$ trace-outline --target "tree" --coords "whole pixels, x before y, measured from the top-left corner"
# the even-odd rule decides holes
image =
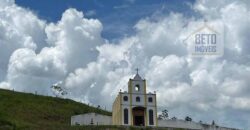
[[[163,110],[162,112],[158,117],[159,120],[167,120],[169,116],[168,114],[168,110],[164,109],[166,110]]]
[[[185,121],[192,121],[192,118],[188,116],[186,116],[185,119]]]
[[[63,96],[67,94],[67,91],[62,88],[59,84],[60,83],[55,83],[57,84],[53,84],[51,87],[52,90],[54,95],[57,97],[59,97]]]
[[[159,115],[158,118],[158,120],[163,120],[162,115]]]
[[[177,118],[175,116],[170,119],[172,120],[177,120]]]

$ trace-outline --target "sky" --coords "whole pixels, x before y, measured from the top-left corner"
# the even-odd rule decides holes
[[[195,0],[187,0],[185,3],[180,0],[175,1],[167,0],[157,0],[159,1],[151,0],[145,0],[147,1],[139,0],[118,0],[120,1],[108,0],[105,1],[101,0],[95,0],[83,1],[85,0],[75,1],[63,0],[59,3],[56,1],[42,0],[44,1],[26,0],[17,0],[16,3],[21,6],[30,9],[35,13],[41,18],[45,19],[46,21],[53,22],[60,20],[62,13],[67,9],[72,7],[83,12],[86,18],[96,18],[103,23],[103,29],[101,33],[103,37],[110,40],[114,40],[119,39],[123,37],[132,35],[134,31],[133,27],[139,19],[151,16],[157,12],[166,14],[172,11],[185,13],[185,15],[189,15],[190,9],[187,3],[193,3]]]
[[[180,119],[190,116],[195,121],[202,121],[210,124],[214,120],[219,125],[244,129],[250,129],[250,55],[250,46],[249,41],[250,31],[250,3],[246,0],[195,0],[185,1],[179,0],[175,1],[169,0],[126,0],[114,1],[108,0],[74,1],[64,0],[58,1],[44,0],[40,1],[30,0],[0,0],[0,88],[53,96],[59,93],[50,87],[54,85],[60,86],[68,93],[62,97],[90,104],[111,110],[112,103],[120,90],[126,91],[129,78],[133,78],[137,66],[141,76],[147,80],[148,92],[157,92],[158,110],[168,109],[170,117],[174,116]],[[194,57],[189,54],[190,44],[182,42],[200,25],[197,23],[204,23],[204,19],[210,25],[223,24],[224,55],[220,57]]]

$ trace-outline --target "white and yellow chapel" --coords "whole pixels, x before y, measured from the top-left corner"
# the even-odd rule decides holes
[[[112,121],[113,125],[117,125],[142,126],[157,126],[157,111],[156,94],[154,93],[147,93],[147,89],[146,80],[141,78],[141,77],[138,73],[138,69],[136,74],[133,79],[129,79],[128,84],[128,91],[120,92],[119,93],[115,100],[113,104],[112,111]]]

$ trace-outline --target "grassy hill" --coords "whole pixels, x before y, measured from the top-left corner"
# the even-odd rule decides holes
[[[43,96],[31,94],[16,92],[0,89],[0,129],[5,129],[3,130],[10,129],[71,129],[70,124],[70,119],[72,115],[81,114],[83,113],[94,112],[107,115],[111,115],[111,112],[106,111],[92,107],[88,106],[88,105],[73,101],[73,100],[57,98],[53,97]]]
[[[11,91],[7,90],[0,89],[0,130],[168,130],[168,128],[135,127],[115,126],[70,126],[70,120],[72,115],[81,114],[90,112],[94,112],[106,115],[111,115],[111,112],[106,111],[93,107],[68,99],[64,99],[52,97],[31,94]],[[172,129],[175,130],[184,130],[182,129]]]

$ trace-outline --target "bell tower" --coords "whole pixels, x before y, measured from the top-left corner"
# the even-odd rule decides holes
[[[136,69],[137,72],[133,79],[130,79],[128,83],[128,91],[129,93],[140,94],[146,94],[146,81],[143,79],[141,77],[138,73],[139,69]]]
[[[136,69],[137,72],[135,76],[131,79],[129,79],[128,84],[128,91],[120,92],[113,104],[112,117],[114,126],[115,125],[121,125],[140,126],[157,126],[157,113],[156,98],[156,94],[154,93],[147,93],[146,88],[146,80],[142,78],[141,77],[138,72],[139,70],[140,69]]]

